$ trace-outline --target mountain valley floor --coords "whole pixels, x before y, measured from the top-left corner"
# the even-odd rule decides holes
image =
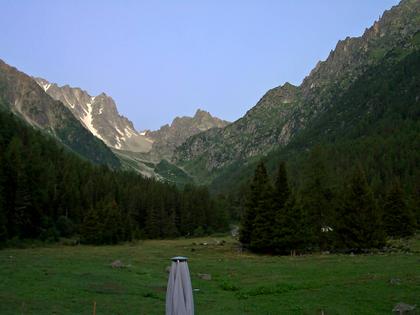
[[[400,302],[420,305],[420,235],[399,244],[404,250],[395,252],[360,255],[319,254],[292,257],[264,256],[240,251],[237,241],[228,236],[172,240],[150,240],[113,246],[56,245],[19,249],[0,249],[0,314],[92,314],[94,300],[97,314],[164,314],[167,277],[166,267],[170,265],[170,257],[178,255],[188,256],[193,288],[196,314],[322,314],[391,314],[392,308]],[[112,268],[111,263],[120,259],[122,268]],[[202,274],[211,274],[211,280],[205,280]]]

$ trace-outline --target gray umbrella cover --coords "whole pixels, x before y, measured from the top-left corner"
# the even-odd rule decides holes
[[[187,260],[185,257],[173,257],[172,260],[171,270],[169,276],[167,288],[166,299],[166,315],[194,315],[194,307],[190,275],[188,267]]]

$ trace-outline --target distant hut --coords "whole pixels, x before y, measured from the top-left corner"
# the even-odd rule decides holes
[[[329,226],[325,226],[321,227],[321,232],[325,233],[332,232],[333,230],[333,228]]]

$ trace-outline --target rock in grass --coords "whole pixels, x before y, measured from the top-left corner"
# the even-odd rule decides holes
[[[122,262],[120,261],[122,260],[116,260],[112,262],[111,265],[112,268],[123,268],[124,266]]]
[[[393,309],[393,310],[391,311],[396,312],[399,314],[405,314],[407,312],[413,311],[416,307],[416,305],[411,305],[404,303],[398,303]]]
[[[401,284],[401,280],[398,278],[394,278],[390,279],[390,284],[395,285],[399,285]]]
[[[211,275],[209,274],[203,274],[199,273],[197,274],[200,279],[205,280],[209,280],[207,281],[211,280]]]

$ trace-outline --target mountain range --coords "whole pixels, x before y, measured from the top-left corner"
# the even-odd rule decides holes
[[[105,164],[113,168],[120,168],[121,164],[119,160],[106,145],[81,125],[69,109],[60,102],[53,99],[29,76],[8,65],[4,62],[0,60],[0,109],[7,110],[12,112],[32,126],[43,131],[59,140],[64,146],[81,156],[97,164]]]
[[[93,162],[130,170],[176,183],[192,182],[210,185],[214,190],[224,191],[248,178],[256,162],[262,158],[274,165],[278,159],[287,160],[294,173],[298,174],[298,163],[314,148],[320,146],[336,155],[338,161],[344,157],[338,154],[345,144],[353,147],[355,153],[365,147],[367,139],[380,139],[386,143],[391,143],[383,124],[393,124],[394,136],[399,133],[405,140],[404,145],[411,146],[418,144],[408,139],[406,126],[417,121],[419,98],[417,58],[419,53],[420,33],[420,3],[416,0],[405,0],[388,11],[359,37],[345,39],[338,42],[325,61],[320,61],[299,86],[286,83],[268,91],[243,117],[232,123],[217,118],[202,110],[198,110],[193,117],[176,117],[170,125],[165,125],[155,131],[137,131],[129,119],[119,114],[116,104],[112,98],[104,93],[94,96],[79,88],[58,85],[41,78],[32,78],[0,61],[0,94],[3,106],[17,115],[33,126],[41,129],[54,136],[67,147]],[[406,108],[388,100],[398,98],[396,92],[402,93],[398,99],[406,99]],[[360,163],[371,163],[362,156],[358,156]],[[405,76],[399,72],[406,67],[412,70],[405,70]],[[395,92],[392,86],[399,86],[401,90]],[[405,114],[404,119],[394,119]]]
[[[166,125],[155,131],[146,130],[141,132],[137,131],[130,120],[119,114],[115,101],[109,96],[104,93],[94,96],[79,88],[67,85],[61,86],[38,77],[31,77],[6,64],[4,61],[0,61],[0,88],[3,108],[11,111],[35,128],[40,129],[55,137],[67,147],[87,159],[98,164],[106,164],[112,167],[133,170],[147,176],[152,176],[162,179],[154,170],[155,166],[163,159],[170,159],[175,148],[189,137],[203,131],[213,128],[220,128],[226,126],[228,122],[214,117],[209,113],[199,109],[193,117],[176,117],[170,125]],[[171,168],[177,168],[171,164]]]
[[[61,102],[68,108],[84,127],[96,137],[101,140],[120,158],[126,169],[134,170],[148,176],[155,176],[154,167],[150,168],[153,163],[158,163],[163,159],[170,160],[176,147],[183,143],[187,138],[201,132],[214,128],[221,128],[226,126],[229,122],[220,119],[203,110],[198,109],[193,117],[176,117],[171,124],[162,126],[159,130],[153,131],[149,130],[137,131],[129,119],[119,114],[115,101],[109,96],[104,93],[93,97],[80,88],[67,85],[61,86],[38,77],[34,79],[43,90],[54,99]]]
[[[209,183],[218,182],[225,182],[226,177],[236,178],[232,172],[237,174],[254,160],[268,155],[275,151],[280,155],[285,153],[299,139],[302,149],[301,153],[326,140],[329,134],[337,133],[344,129],[350,130],[371,114],[372,110],[369,106],[370,100],[366,97],[363,106],[356,108],[353,103],[344,108],[339,106],[345,101],[344,96],[357,85],[359,80],[377,66],[380,70],[378,76],[412,53],[417,53],[419,49],[420,9],[420,2],[415,0],[403,0],[400,4],[385,12],[381,18],[365,31],[362,36],[339,41],[326,60],[319,62],[298,87],[288,83],[268,91],[253,108],[248,111],[245,116],[221,129],[213,129],[193,136],[176,149],[172,161],[201,182]],[[316,130],[318,134],[317,138],[313,137],[318,121],[323,121],[322,130]],[[323,119],[335,112],[334,122]],[[373,121],[372,124],[379,123],[379,119]]]
[[[109,96],[104,93],[94,96],[89,95],[87,92],[79,88],[70,87],[69,85],[59,86],[44,79],[40,78],[33,79],[42,87],[44,91],[54,99],[62,102],[84,126],[88,130],[94,135],[110,147],[121,150],[126,150],[136,152],[145,152],[150,151],[153,141],[135,129],[132,122],[125,117],[119,114],[114,100]]]
[[[54,99],[62,102],[84,126],[87,129],[111,148],[118,150],[145,153],[150,152],[156,161],[162,158],[170,159],[174,149],[189,137],[200,132],[216,127],[220,128],[226,126],[229,122],[211,116],[208,112],[198,109],[194,117],[176,117],[173,121],[171,125],[165,125],[156,131],[147,130],[140,132],[136,130],[132,122],[127,118],[119,114],[115,101],[109,96],[104,93],[96,96],[92,96],[82,89],[65,85],[61,87],[42,78],[33,78],[44,90],[49,95]]]

